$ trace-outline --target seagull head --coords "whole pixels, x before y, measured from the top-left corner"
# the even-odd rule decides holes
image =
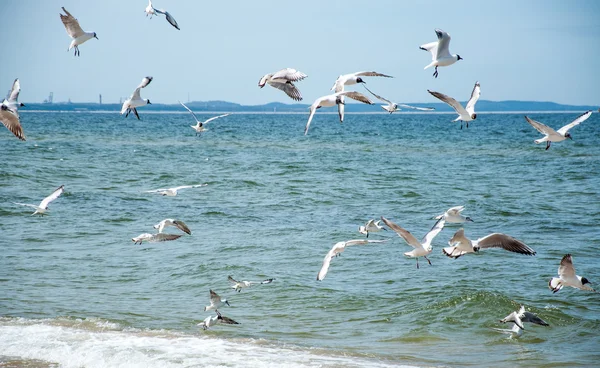
[[[93,36],[94,38],[98,39],[97,35],[94,31]]]
[[[356,81],[358,83],[362,83],[366,84],[366,82],[360,77],[358,77]]]
[[[465,60],[459,55],[457,55],[457,61],[460,60]]]
[[[565,135],[565,138],[569,138],[569,139],[573,140],[573,139],[570,133],[568,131]]]
[[[475,120],[477,118],[477,114],[476,113],[472,113],[474,114],[471,114],[471,119]]]
[[[151,104],[150,100],[148,98],[147,103],[147,104]]]
[[[582,276],[581,281],[582,285],[589,284],[590,284],[590,282],[587,278],[583,277]]]
[[[20,103],[19,106],[21,107],[25,107],[26,105],[22,103]]]
[[[465,221],[468,222],[474,222],[474,220],[472,218],[468,217],[466,217]]]
[[[336,104],[340,104],[345,105],[345,104],[342,99],[342,96],[337,96],[336,100]]]

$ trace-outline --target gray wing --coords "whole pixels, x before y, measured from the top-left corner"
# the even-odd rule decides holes
[[[151,240],[148,241],[157,242],[170,241],[175,240],[181,237],[182,235],[171,234],[163,233],[157,233],[159,234],[154,234]]]
[[[272,283],[275,279],[273,278],[269,278],[271,279],[267,279],[260,282],[260,284],[267,284]]]
[[[522,321],[536,324],[544,326],[549,326],[549,324],[543,320],[533,313],[529,312],[524,312],[521,318]]]
[[[444,102],[450,106],[460,115],[469,115],[467,111],[463,108],[461,104],[453,98],[444,94],[437,92],[429,90],[428,91],[430,94]]]
[[[152,76],[146,76],[135,90],[131,97],[133,99],[139,99],[141,98],[140,93],[141,88],[145,88],[148,84],[149,85],[153,78]]]
[[[436,108],[428,107],[419,107],[403,104],[398,104],[396,105],[400,107],[407,108],[422,111],[434,111],[435,109]]]
[[[209,122],[219,118],[225,117],[230,115],[232,114],[229,113],[221,115],[213,117],[212,117],[203,122],[202,125],[209,123]]]
[[[426,248],[427,247],[431,244],[432,240],[443,230],[445,224],[445,220],[443,216],[442,218],[438,220],[430,230],[423,238],[421,242],[422,246]]]
[[[179,102],[185,109],[191,113],[196,121],[196,122],[201,124],[201,123],[198,119],[194,112],[184,104],[180,101]]]
[[[391,76],[380,73],[372,71],[361,71],[363,72],[358,72],[354,73],[354,75],[359,76],[377,76],[381,77],[394,78]]]
[[[221,297],[211,289],[210,290],[210,303],[214,305],[215,305],[221,302]]]
[[[76,18],[74,18],[63,6],[62,9],[67,15],[60,14],[60,18],[64,25],[69,36],[73,38],[77,38],[85,33],[80,26]]]
[[[591,116],[592,112],[593,111],[589,110],[581,115],[572,122],[564,126],[556,132],[562,135],[566,134],[570,129],[578,125],[582,122],[586,120]]]
[[[387,226],[395,232],[406,241],[407,244],[412,246],[416,248],[421,247],[421,243],[408,231],[391,221],[382,216],[381,219]]]
[[[177,228],[186,233],[190,235],[191,235],[191,231],[188,227],[183,221],[176,220],[172,222]]]
[[[337,94],[345,96],[355,100],[361,102],[368,104],[374,104],[368,97],[358,92],[354,91],[347,91],[343,92],[335,93]]]
[[[228,324],[239,324],[239,323],[228,317],[223,316],[219,313],[221,312],[216,311],[218,315],[221,322],[221,323]]]
[[[480,86],[479,82],[476,82],[472,91],[471,97],[470,98],[466,106],[466,111],[470,113],[468,114],[473,114],[475,105],[478,100],[480,96]]]
[[[571,254],[566,254],[561,260],[560,265],[558,270],[558,274],[559,276],[563,276],[568,278],[572,278],[576,276],[575,270],[572,262],[572,258]]]
[[[549,135],[555,133],[554,129],[551,128],[544,124],[529,118],[530,117],[525,116],[526,121],[537,130],[541,133],[545,135]]]
[[[392,104],[392,102],[376,94],[369,89],[363,84],[363,87],[370,93],[375,97],[380,100],[389,104]]]
[[[281,83],[281,82],[271,80],[267,82],[267,83],[273,87],[285,92],[288,96],[294,100],[299,101],[303,99],[300,93],[300,92],[292,82]]]
[[[235,279],[234,280],[230,274],[228,277],[228,281],[232,283],[236,284],[239,282],[237,281]]]
[[[451,55],[449,51],[449,45],[451,38],[449,34],[444,31],[440,29],[436,29],[435,31],[438,38],[437,59],[445,57],[450,57]]]
[[[58,198],[64,191],[64,185],[62,185],[56,189],[51,195],[47,197],[42,200],[39,206],[41,208],[47,208],[50,202],[51,202]]]
[[[291,68],[286,68],[277,72],[272,75],[272,79],[283,79],[288,81],[295,82],[300,81],[307,77],[307,75],[301,72]]]
[[[174,27],[179,30],[181,30],[180,29],[175,19],[171,16],[169,12],[168,12],[163,9],[155,9],[156,12],[162,14],[163,14],[166,16],[166,20]]]
[[[7,99],[10,102],[17,102],[20,91],[20,82],[18,78],[16,78],[12,86],[12,88],[9,95]]]
[[[502,248],[505,250],[517,253],[528,255],[535,255],[536,253],[534,250],[521,241],[514,238],[508,235],[500,233],[493,233],[477,240],[477,246],[482,249],[489,248]]]
[[[20,120],[18,113],[11,110],[5,105],[0,105],[0,120],[6,128],[10,131],[19,139],[25,141],[26,139],[21,125]]]

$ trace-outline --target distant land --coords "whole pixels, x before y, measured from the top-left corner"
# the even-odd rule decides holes
[[[298,103],[289,104],[274,102],[262,105],[245,105],[224,101],[193,101],[185,104],[196,112],[240,112],[267,113],[272,112],[287,113],[307,113],[310,105]],[[476,112],[530,112],[534,111],[559,112],[569,111],[582,112],[589,110],[598,111],[598,106],[582,105],[584,106],[566,105],[550,102],[526,101],[499,101],[479,100],[476,106]],[[60,102],[58,103],[27,103],[25,107],[19,110],[20,112],[45,110],[46,111],[111,111],[120,112],[121,104],[77,103]],[[386,113],[379,106],[354,103],[346,103],[346,112],[359,112],[363,113],[374,112]],[[171,111],[186,112],[180,104],[161,104],[157,103],[141,107],[146,111]],[[412,103],[411,105],[419,107],[433,107],[438,112],[453,112],[449,106],[443,103]],[[412,112],[416,110],[404,109],[401,111]],[[335,108],[325,110],[334,112]],[[463,101],[463,106],[467,105]]]

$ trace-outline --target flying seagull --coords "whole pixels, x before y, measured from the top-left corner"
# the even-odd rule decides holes
[[[582,290],[595,291],[594,289],[587,285],[591,282],[587,278],[576,275],[575,270],[573,263],[571,254],[566,254],[561,260],[560,265],[558,269],[558,273],[559,277],[552,278],[549,282],[549,288],[555,293],[562,289],[564,286],[568,286]]]
[[[362,77],[369,76],[374,76],[392,78],[394,77],[373,71],[361,71],[363,72],[358,72],[342,75],[339,76],[332,87],[331,90],[335,92],[339,92],[344,91],[344,86],[352,85],[359,83],[366,83]]]
[[[18,99],[21,88],[19,79],[17,77],[13,83],[12,87],[8,95],[4,100],[2,104],[6,106],[11,110],[15,112],[21,107],[22,107],[26,106],[22,103],[18,103]]]
[[[358,239],[354,239],[356,240],[351,240],[339,242],[334,245],[324,258],[322,266],[317,276],[317,281],[323,280],[327,274],[331,261],[335,257],[340,255],[344,251],[347,246],[359,245],[363,245],[371,243],[382,243],[388,240],[374,240]]]
[[[147,17],[149,14],[151,19],[153,15],[159,14],[163,14],[166,16],[166,20],[174,27],[179,30],[181,30],[180,29],[175,19],[166,11],[162,9],[157,9],[153,7],[152,2],[153,1],[149,0],[149,5],[146,7],[145,12]]]
[[[453,64],[459,60],[463,60],[460,55],[450,54],[449,45],[451,38],[449,34],[440,29],[435,29],[438,41],[433,42],[422,45],[419,48],[423,50],[431,52],[432,56],[432,62],[423,68],[425,69],[435,66],[435,70],[433,75],[436,79],[438,76],[438,67],[443,66],[448,66]]]
[[[191,231],[186,224],[182,221],[174,219],[164,219],[154,226],[154,228],[158,230],[158,233],[162,233],[165,227],[171,226],[175,227],[184,232],[190,235],[191,235]]]
[[[181,237],[182,235],[171,234],[163,233],[149,234],[151,233],[143,233],[136,237],[132,238],[133,244],[142,244],[143,241],[152,242],[157,242],[170,241],[175,240]]]
[[[88,40],[92,38],[98,38],[95,32],[84,32],[80,26],[78,20],[71,15],[63,6],[62,9],[67,15],[60,14],[61,21],[62,21],[66,29],[67,34],[73,39],[68,49],[69,52],[73,48],[75,49],[74,56],[80,56],[79,46]]]
[[[493,233],[473,241],[464,235],[464,229],[460,228],[447,243],[451,246],[442,249],[443,253],[450,258],[458,258],[464,254],[477,252],[481,249],[494,248],[501,248],[508,251],[526,255],[533,255],[537,254],[534,250],[521,241],[514,238],[508,235],[500,233]]]
[[[10,131],[19,139],[25,141],[26,139],[20,122],[20,118],[18,112],[12,110],[7,106],[1,103],[0,108],[0,120],[6,128]]]
[[[545,125],[526,116],[525,117],[528,123],[541,133],[545,135],[543,138],[533,141],[537,144],[547,141],[546,150],[550,149],[551,142],[559,142],[564,140],[568,138],[572,140],[572,136],[569,132],[570,129],[578,125],[582,122],[586,120],[591,116],[592,112],[593,111],[589,110],[578,117],[571,123],[564,126],[557,131]]]
[[[456,206],[449,209],[442,214],[435,217],[438,221],[439,219],[444,218],[447,223],[455,223],[474,222],[470,217],[462,215],[462,212],[465,208],[465,206]]]
[[[345,103],[342,98],[345,96],[363,103],[370,104],[374,104],[369,98],[362,94],[358,92],[352,91],[342,91],[329,95],[323,96],[315,100],[315,101],[310,107],[310,113],[304,132],[305,136],[306,135],[316,110],[322,107],[331,107],[337,105],[342,107]],[[340,122],[342,123],[344,118],[344,110],[340,108],[339,113]]]
[[[194,118],[196,122],[196,125],[191,125],[190,127],[196,131],[196,135],[203,132],[208,130],[204,128],[204,125],[216,119],[228,116],[230,113],[225,114],[213,117],[210,118],[202,122],[198,120],[198,119],[194,112],[186,106],[186,105],[179,101],[180,104],[187,110],[191,113]]]
[[[191,185],[187,185],[170,188],[164,188],[153,190],[145,191],[148,193],[157,193],[163,196],[175,196],[177,195],[179,190],[184,189],[200,187],[206,186],[209,185],[205,183],[203,184]]]
[[[451,97],[441,93],[428,90],[430,94],[444,102],[453,108],[459,116],[453,121],[461,121],[461,130],[462,128],[462,121],[466,122],[466,125],[468,129],[469,122],[474,120],[477,118],[477,114],[475,112],[475,105],[478,100],[480,96],[480,86],[479,82],[476,82],[472,91],[471,96],[465,108],[464,109],[458,101]]]
[[[239,324],[239,323],[230,318],[221,315],[219,311],[216,311],[217,315],[215,316],[211,316],[207,317],[204,321],[198,324],[198,326],[201,326],[204,330],[208,330],[211,327],[219,323],[228,324]]]
[[[204,311],[215,310],[215,311],[226,304],[226,305],[230,306],[229,302],[225,299],[223,297],[223,299],[211,289],[210,292],[210,305],[206,306],[205,305]]]
[[[387,230],[382,226],[380,225],[381,221],[382,220],[375,221],[374,219],[370,219],[364,226],[359,226],[359,233],[360,233],[364,235],[368,238],[370,232],[378,232],[382,230]]]
[[[267,279],[262,281],[238,281],[232,278],[232,276],[228,276],[228,281],[233,284],[230,286],[238,292],[241,292],[241,289],[244,288],[259,284],[268,284],[273,282],[274,278]]]
[[[286,93],[292,100],[300,101],[303,99],[300,92],[294,84],[294,83],[302,80],[307,77],[307,75],[292,68],[286,68],[277,72],[264,75],[259,81],[258,86],[262,88],[267,84]]]
[[[47,213],[48,207],[50,203],[58,198],[64,191],[64,185],[59,186],[52,194],[42,200],[39,205],[28,204],[22,203],[16,203],[14,204],[35,208],[35,212],[32,215],[38,214],[43,215]]]
[[[389,105],[381,105],[382,109],[383,109],[391,114],[392,113],[401,110],[400,107],[412,109],[422,111],[431,111],[435,110],[434,108],[426,107],[417,107],[404,104],[398,104],[384,98],[376,94],[369,89],[365,86],[363,85],[364,88],[374,96],[378,99],[382,101],[387,103]]]
[[[142,99],[140,95],[141,89],[146,87],[154,78],[150,76],[146,76],[142,81],[140,85],[136,88],[131,96],[123,103],[121,111],[121,115],[126,113],[125,117],[127,117],[132,110],[139,121],[140,119],[139,115],[137,111],[137,107],[143,106],[147,104],[151,104],[150,99]]]
[[[510,314],[506,317],[499,321],[503,323],[511,322],[518,326],[518,327],[525,330],[523,323],[526,322],[540,325],[545,326],[549,326],[549,324],[535,314],[534,313],[525,311],[525,307],[521,305],[519,311],[515,311]]]
[[[415,248],[413,251],[404,253],[405,256],[416,258],[416,267],[419,268],[418,257],[424,257],[431,266],[431,262],[426,256],[432,252],[431,243],[437,234],[442,231],[445,221],[443,218],[437,221],[432,228],[423,238],[420,242],[408,231],[391,221],[382,216],[381,218],[385,224],[398,234],[398,235],[404,239],[407,244]]]

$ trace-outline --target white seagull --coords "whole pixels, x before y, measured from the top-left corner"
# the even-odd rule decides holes
[[[230,318],[221,315],[220,312],[216,311],[217,315],[215,316],[211,316],[207,317],[204,321],[198,324],[198,326],[201,326],[204,330],[208,330],[211,327],[219,323],[228,324],[239,324],[239,323]]]
[[[559,142],[564,140],[568,138],[572,140],[572,136],[569,132],[570,129],[578,125],[582,122],[586,120],[591,116],[592,112],[593,111],[589,110],[578,117],[571,123],[564,126],[557,131],[549,127],[526,116],[525,117],[528,123],[541,133],[545,135],[543,138],[533,141],[537,144],[547,141],[546,150],[550,149],[551,142]]]
[[[153,1],[149,0],[149,5],[146,7],[145,12],[147,17],[149,14],[151,19],[153,15],[159,14],[163,14],[166,16],[166,20],[174,27],[179,30],[181,30],[180,29],[175,19],[166,11],[162,9],[157,9],[153,7],[152,2]]]
[[[365,225],[361,226],[359,226],[359,233],[360,233],[367,236],[365,237],[368,237],[370,232],[378,232],[382,230],[387,230],[382,226],[380,225],[381,221],[382,220],[375,221],[374,219],[370,219]]]
[[[157,242],[170,241],[175,240],[181,237],[182,235],[171,234],[161,233],[152,234],[148,233],[143,233],[136,237],[132,238],[133,244],[142,244],[143,241],[152,242]]]
[[[361,71],[363,72],[358,72],[342,75],[339,76],[332,87],[331,90],[335,92],[339,92],[344,91],[344,86],[352,85],[359,83],[367,83],[360,77],[369,76],[374,76],[392,78],[394,77],[373,71]]]
[[[435,217],[435,219],[440,219],[443,217],[447,223],[455,223],[474,222],[471,217],[466,216],[462,215],[462,212],[465,208],[465,206],[456,206],[449,209],[442,214]]]
[[[571,254],[566,254],[561,260],[560,265],[558,269],[558,273],[559,277],[552,278],[549,282],[549,288],[555,293],[562,289],[565,285],[583,290],[592,291],[596,291],[588,285],[590,282],[587,278],[576,275],[575,270],[573,263]]]
[[[215,311],[226,304],[226,305],[230,306],[229,302],[225,299],[221,299],[221,297],[212,290],[210,290],[210,305],[206,306],[205,305],[204,311],[215,310]]]
[[[391,221],[382,216],[381,218],[385,224],[398,234],[398,235],[404,239],[407,244],[415,248],[413,251],[404,253],[405,256],[416,258],[416,267],[419,268],[418,257],[424,257],[431,266],[431,261],[426,257],[432,252],[432,248],[431,244],[436,235],[443,230],[445,222],[443,218],[437,221],[428,233],[423,238],[420,242],[408,231]]]
[[[191,185],[187,185],[170,188],[164,188],[153,190],[145,191],[148,193],[157,193],[163,196],[175,196],[177,195],[179,190],[184,189],[200,187],[206,186],[209,185],[205,183],[203,184]]]
[[[137,111],[137,107],[143,106],[147,104],[151,104],[150,99],[141,99],[140,92],[141,88],[145,88],[154,78],[150,76],[146,76],[142,81],[140,85],[136,88],[131,96],[123,103],[121,111],[121,115],[126,113],[125,117],[127,117],[132,110],[139,121],[140,119],[139,115]]]
[[[459,60],[463,60],[460,55],[454,54],[450,54],[449,45],[451,38],[449,34],[440,29],[435,29],[438,41],[425,44],[420,46],[420,49],[431,52],[433,61],[424,68],[425,69],[435,66],[435,71],[433,75],[436,79],[438,75],[438,67],[443,66],[448,66],[453,64]]]
[[[196,125],[191,125],[190,127],[196,131],[196,135],[203,132],[208,130],[204,128],[204,125],[216,119],[228,116],[231,114],[229,113],[213,117],[210,118],[202,122],[198,120],[198,119],[194,112],[186,106],[186,105],[179,101],[180,104],[187,110],[191,113],[194,118],[196,122]]]
[[[323,96],[315,100],[315,101],[310,107],[310,113],[304,132],[305,136],[306,135],[316,110],[322,107],[331,107],[337,105],[342,107],[345,103],[342,98],[345,96],[363,103],[370,104],[374,103],[366,96],[358,92],[352,91],[342,91],[329,95]],[[340,109],[339,114],[340,121],[342,124],[344,117],[344,109]]]
[[[4,104],[0,104],[0,120],[6,128],[10,131],[19,139],[25,141],[26,139],[20,122],[20,118],[18,112],[12,110]]]
[[[493,233],[473,241],[464,235],[464,229],[460,228],[447,243],[451,246],[442,249],[443,253],[450,258],[458,258],[464,254],[477,252],[481,249],[494,248],[501,248],[508,251],[526,255],[533,255],[537,254],[534,250],[521,241],[514,238],[508,235],[500,233]]]
[[[64,191],[64,185],[59,186],[52,194],[42,200],[39,205],[28,204],[22,203],[16,203],[14,204],[35,208],[35,212],[31,215],[39,214],[42,215],[46,214],[48,209],[48,205],[53,201],[57,199]]]
[[[158,230],[158,233],[162,233],[165,227],[171,226],[175,227],[184,232],[190,235],[191,235],[191,231],[186,224],[182,221],[174,219],[164,219],[154,226],[154,228]]]
[[[521,306],[519,310],[513,312],[506,317],[499,321],[503,323],[511,322],[518,326],[521,329],[525,329],[523,323],[526,322],[540,325],[545,326],[549,326],[549,324],[535,314],[531,312],[525,311],[525,307]]]
[[[322,266],[317,276],[317,281],[320,281],[324,279],[328,271],[331,261],[334,257],[338,256],[344,251],[347,246],[359,245],[363,245],[371,243],[383,243],[388,240],[374,240],[358,239],[354,239],[356,240],[351,240],[339,242],[334,245],[324,258]]]
[[[228,276],[228,281],[233,284],[230,286],[238,292],[241,292],[241,289],[249,287],[253,285],[264,284],[268,284],[273,282],[274,278],[267,279],[262,281],[238,281],[232,278],[232,276]]]
[[[12,87],[8,95],[1,104],[7,106],[11,110],[15,112],[21,107],[26,106],[22,103],[18,103],[18,99],[21,88],[19,79],[17,77],[13,83]]]
[[[382,101],[387,103],[389,105],[381,105],[382,109],[383,109],[391,114],[392,113],[401,110],[400,107],[412,109],[422,111],[431,111],[435,110],[434,108],[426,107],[417,107],[409,105],[403,104],[398,104],[384,98],[374,93],[369,89],[365,86],[363,85],[364,88],[374,96],[378,99]]]
[[[472,91],[471,96],[465,108],[464,109],[458,101],[451,97],[441,93],[428,90],[430,94],[444,102],[453,108],[459,116],[453,121],[461,121],[461,130],[462,128],[462,121],[466,122],[466,125],[468,129],[469,122],[474,120],[477,118],[477,114],[475,112],[475,105],[478,100],[480,96],[480,86],[479,82],[476,82]]]
[[[73,39],[68,49],[69,52],[73,47],[75,50],[74,55],[79,56],[80,54],[78,46],[82,44],[88,40],[92,38],[98,38],[95,32],[84,32],[80,26],[78,20],[71,15],[63,6],[62,9],[67,15],[60,14],[61,21],[62,21],[66,29],[67,34]]]
[[[286,68],[277,72],[264,75],[259,81],[258,85],[261,89],[267,84],[286,93],[292,100],[300,101],[303,99],[300,92],[294,84],[293,82],[297,82],[302,80],[308,76],[301,72],[291,68]]]

